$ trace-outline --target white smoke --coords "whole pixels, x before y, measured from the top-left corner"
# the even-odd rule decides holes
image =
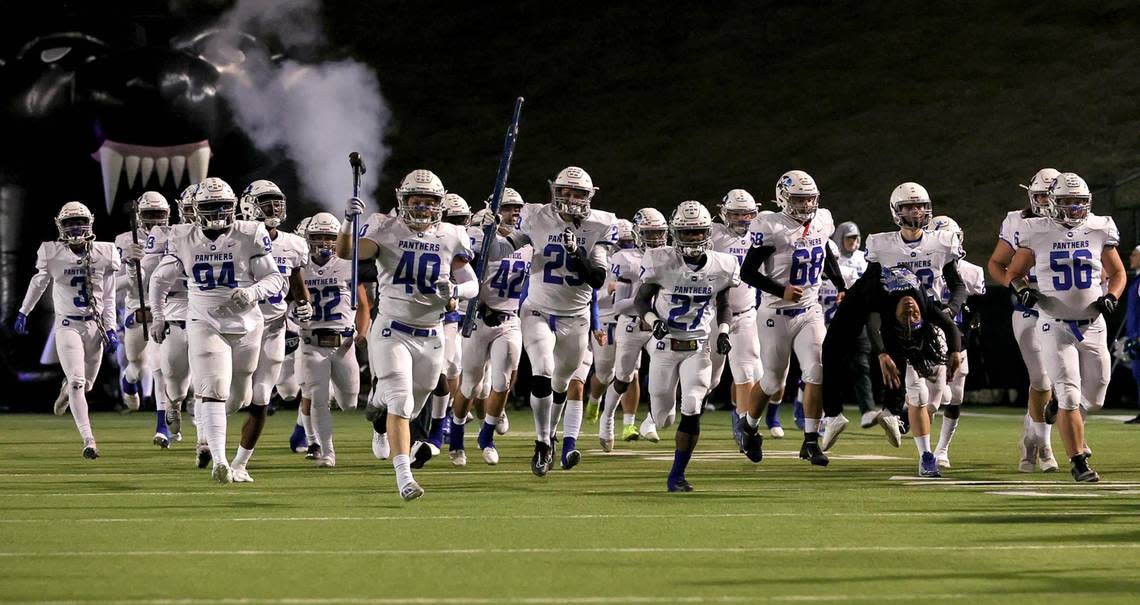
[[[381,96],[377,74],[368,66],[352,59],[308,64],[293,60],[273,61],[269,57],[247,55],[238,75],[226,79],[219,90],[234,108],[238,123],[261,151],[286,154],[295,164],[304,198],[339,216],[345,200],[352,192],[348,154],[354,150],[361,154],[368,168],[361,182],[362,197],[367,197],[375,190],[382,167],[390,151],[382,142],[392,114]],[[273,37],[286,48],[296,47],[315,48],[324,41],[319,0],[239,0],[222,18],[222,27],[246,32],[258,37]]]

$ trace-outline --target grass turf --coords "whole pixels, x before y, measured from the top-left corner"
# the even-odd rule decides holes
[[[1015,472],[1020,419],[1015,410],[964,416],[950,456],[954,466],[941,481],[903,480],[916,475],[915,449],[908,438],[898,450],[886,444],[879,429],[859,430],[856,415],[825,470],[796,459],[801,434],[791,428],[784,440],[765,440],[766,460],[755,466],[734,451],[726,412],[705,414],[700,445],[687,474],[697,493],[665,494],[664,483],[671,461],[672,429],[657,444],[620,442],[614,455],[598,451],[589,423],[580,442],[586,454],[580,467],[538,479],[527,469],[532,440],[528,413],[512,413],[513,435],[497,438],[503,462],[495,468],[483,464],[468,430],[469,465],[454,470],[444,454],[416,474],[427,496],[410,504],[398,500],[390,463],[371,458],[368,425],[360,414],[335,414],[338,468],[320,469],[285,447],[294,415],[286,411],[271,418],[251,466],[254,484],[217,485],[193,465],[192,437],[164,452],[150,445],[152,414],[96,414],[92,420],[103,457],[86,462],[70,417],[7,415],[0,424],[0,454],[6,462],[0,489],[5,511],[0,519],[0,601],[184,603],[572,603],[765,602],[769,601],[1038,602],[1051,597],[1076,597],[1088,602],[1134,603],[1140,589],[1135,570],[1140,557],[1140,473],[1136,469],[1136,429],[1108,416],[1090,419],[1089,441],[1104,484],[1079,486],[1071,481],[1064,459],[1059,473],[1026,475]],[[230,418],[230,456],[242,417]]]

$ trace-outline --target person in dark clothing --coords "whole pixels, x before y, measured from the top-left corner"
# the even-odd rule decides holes
[[[1140,245],[1132,250],[1130,257],[1129,265],[1132,275],[1132,282],[1127,286],[1125,295],[1127,303],[1125,331],[1127,339],[1126,348],[1140,353]],[[1139,392],[1140,390],[1140,358],[1133,356],[1130,362],[1131,370]],[[1140,424],[1140,413],[1135,417],[1124,422],[1127,424]],[[1138,405],[1140,405],[1140,396],[1138,396]]]

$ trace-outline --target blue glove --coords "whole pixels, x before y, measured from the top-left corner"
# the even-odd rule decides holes
[[[106,339],[106,343],[108,351],[113,354],[116,353],[120,345],[120,341],[116,331],[108,331]]]
[[[13,326],[14,330],[17,334],[24,335],[28,334],[26,325],[27,321],[27,317],[25,314],[18,312]]]

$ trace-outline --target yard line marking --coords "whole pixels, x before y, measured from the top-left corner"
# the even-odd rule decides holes
[[[1140,550],[1140,542],[1125,543],[1083,544],[1007,544],[951,546],[947,545],[843,546],[735,547],[601,547],[579,548],[489,548],[325,550],[171,550],[125,551],[1,551],[0,557],[39,558],[109,556],[136,557],[177,556],[343,556],[474,555],[499,554],[507,555],[526,554],[623,554],[782,553],[877,552],[952,552],[1094,550]]]
[[[632,595],[628,596],[556,597],[411,597],[283,598],[224,598],[214,599],[194,598],[87,600],[54,600],[9,602],[42,605],[250,605],[264,603],[276,605],[332,605],[344,603],[350,605],[494,605],[503,603],[517,605],[606,605],[614,603],[648,604],[667,603],[694,603],[799,602],[903,601],[918,601],[926,599],[955,599],[976,598],[977,595],[958,593],[916,593],[912,594],[871,595],[756,595],[741,596],[731,595],[707,596],[652,596]],[[1125,593],[1093,593],[1092,595],[1102,597]]]
[[[973,480],[925,479],[914,476],[891,476],[889,481],[905,481],[906,485],[925,486],[952,486],[963,487],[1017,486],[1040,487],[1068,487],[1086,489],[1140,488],[1140,483],[1134,482],[1100,482],[1092,484],[1069,481],[1007,480]]]
[[[1030,491],[1006,490],[1000,491],[987,491],[983,493],[992,495],[1013,496],[1038,497],[1065,498],[1099,498],[1104,496],[1102,494],[1092,493],[1074,493],[1052,492]]]
[[[823,517],[850,518],[967,517],[1023,517],[1028,513],[1020,511],[891,511],[862,513],[856,512],[752,512],[692,513],[680,511],[676,513],[587,514],[511,515],[511,520],[586,520],[609,519],[736,518],[819,518]],[[377,516],[298,516],[276,517],[230,517],[100,518],[0,519],[0,524],[69,523],[166,523],[291,522],[327,522],[342,521],[357,522],[380,521],[443,520],[470,520],[470,515],[381,515]],[[1076,517],[1140,517],[1140,510],[1115,512],[1103,511],[1034,511],[1030,513],[1036,517],[1055,517],[1069,519]]]

